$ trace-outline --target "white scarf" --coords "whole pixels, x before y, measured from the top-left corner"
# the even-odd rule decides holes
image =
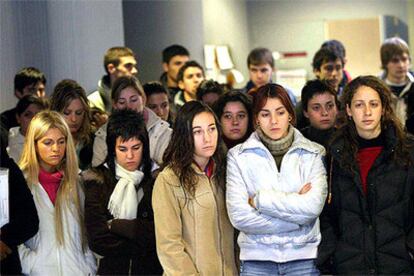
[[[132,172],[125,169],[121,166],[115,161],[115,166],[116,178],[119,179],[110,197],[108,205],[108,209],[115,219],[135,219],[137,214],[137,207],[143,196],[143,191],[142,187],[136,192],[136,188],[142,180],[144,176],[144,173],[138,170]]]

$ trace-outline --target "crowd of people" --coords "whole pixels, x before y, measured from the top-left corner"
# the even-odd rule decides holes
[[[104,56],[105,75],[99,81],[97,90],[89,93],[75,80],[64,79],[57,83],[48,97],[45,90],[46,76],[34,67],[25,67],[15,75],[15,95],[19,100],[16,107],[1,113],[1,167],[8,168],[10,221],[0,228],[1,275],[242,275],[399,274],[414,275],[414,108],[414,73],[410,70],[411,60],[408,46],[401,38],[393,37],[383,41],[380,54],[383,71],[379,76],[354,76],[345,70],[346,60],[344,44],[334,39],[324,42],[314,56],[312,64],[315,78],[306,82],[298,99],[292,89],[273,82],[274,58],[268,48],[255,48],[248,54],[247,63],[250,79],[243,89],[236,89],[205,78],[203,66],[190,58],[189,50],[180,45],[172,45],[164,49],[162,56],[163,73],[159,80],[141,84],[137,75],[137,62],[134,52],[126,47],[111,47]]]

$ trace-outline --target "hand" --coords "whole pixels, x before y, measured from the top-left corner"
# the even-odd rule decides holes
[[[251,196],[253,197],[249,197],[248,201],[249,205],[255,209],[256,209],[256,207],[254,203],[254,199],[255,195]]]
[[[299,192],[300,195],[305,194],[310,191],[312,187],[311,184],[312,183],[306,183],[301,189]]]
[[[0,241],[0,260],[4,260],[8,255],[12,253],[12,250],[2,241]]]
[[[98,129],[107,122],[108,118],[108,115],[105,113],[96,113],[92,115],[94,116],[93,117],[92,124]]]

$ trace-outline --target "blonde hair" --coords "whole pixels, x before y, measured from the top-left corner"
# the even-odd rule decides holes
[[[39,140],[46,135],[47,131],[54,128],[59,130],[64,136],[66,141],[65,155],[57,169],[63,172],[63,178],[57,193],[55,204],[55,214],[54,218],[55,222],[56,236],[59,245],[64,246],[63,222],[64,212],[66,212],[71,203],[75,206],[75,214],[81,229],[83,246],[85,249],[86,240],[84,236],[85,231],[83,223],[83,216],[80,203],[78,181],[78,164],[76,152],[73,140],[69,128],[64,119],[57,111],[40,111],[32,120],[27,131],[25,142],[19,164],[20,168],[23,172],[30,189],[34,185],[39,185],[39,169],[40,165],[36,149],[36,145]]]

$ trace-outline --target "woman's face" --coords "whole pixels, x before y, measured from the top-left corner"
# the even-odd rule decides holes
[[[63,111],[63,113],[65,120],[69,127],[72,135],[75,135],[79,130],[82,126],[84,121],[85,115],[85,108],[81,100],[77,98],[78,99],[73,99],[69,104]]]
[[[36,104],[30,104],[25,111],[21,114],[16,116],[17,121],[20,126],[20,130],[23,136],[25,136],[27,132],[27,130],[32,119],[37,113],[41,111],[41,108]]]
[[[218,137],[218,132],[214,117],[211,113],[207,112],[203,112],[198,114],[194,117],[192,125],[192,129],[194,141],[194,146],[195,150],[194,155],[194,160],[198,165],[206,164],[210,158],[215,152],[217,147]]]
[[[140,140],[136,138],[132,138],[123,142],[121,136],[116,139],[115,151],[116,159],[117,163],[125,169],[129,171],[133,171],[137,170],[141,164],[143,153],[143,144]]]
[[[359,136],[365,139],[370,139],[378,137],[381,132],[381,118],[383,113],[383,109],[381,100],[378,92],[371,88],[366,86],[360,86],[356,91],[352,99],[351,104],[346,106],[346,110],[349,117],[350,116],[354,122]]]
[[[256,123],[260,126],[261,130],[270,138],[274,140],[278,140],[286,136],[287,136],[289,125],[291,119],[290,115],[285,107],[282,103],[279,98],[268,98],[265,105],[263,107],[259,112],[256,119]]]
[[[132,87],[128,87],[122,90],[121,91],[119,97],[116,103],[114,103],[114,108],[117,109],[121,110],[126,109],[137,111],[139,113],[143,112],[144,105],[142,97],[136,89]]]
[[[248,117],[248,113],[244,105],[240,102],[228,102],[223,109],[223,113],[220,119],[223,130],[223,134],[227,139],[234,140],[239,140],[243,138],[246,134],[248,127],[248,123],[249,119]]]
[[[46,132],[44,136],[35,142],[36,153],[37,153],[40,166],[45,170],[49,172],[54,172],[59,164],[60,164],[65,155],[66,147],[66,138],[59,129],[55,128],[51,128]]]

